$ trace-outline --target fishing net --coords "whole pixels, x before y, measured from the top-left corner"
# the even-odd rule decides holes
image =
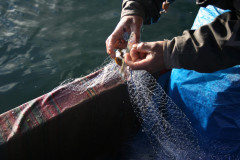
[[[229,149],[218,142],[213,142],[205,141],[196,131],[191,125],[191,123],[181,109],[168,96],[152,75],[146,71],[135,71],[128,68],[126,69],[124,78],[120,72],[120,67],[114,61],[109,59],[105,60],[105,61],[100,70],[98,68],[98,75],[91,79],[80,84],[70,83],[73,85],[68,85],[70,91],[78,91],[77,93],[83,92],[90,88],[102,85],[106,85],[108,83],[117,83],[120,81],[127,83],[131,103],[137,116],[142,125],[142,130],[147,136],[156,155],[157,159],[166,160],[185,160],[226,159],[232,158],[231,156],[223,153]],[[208,150],[202,148],[204,143],[209,143]]]
[[[188,118],[184,113],[181,108],[177,106],[165,92],[164,90],[152,75],[146,71],[135,71],[131,70],[127,81],[130,98],[136,113],[138,117],[141,121],[143,130],[146,134],[156,154],[158,159],[165,160],[227,160],[232,159],[236,160],[240,159],[239,154],[234,154],[230,153],[233,147],[228,141],[224,141],[216,139],[212,140],[199,134],[196,129],[193,128]]]
[[[203,156],[204,158],[204,154],[201,150],[196,137],[196,134],[192,128],[187,118],[183,113],[180,108],[178,108],[168,96],[157,82],[154,77],[145,71],[131,71],[131,77],[128,83],[129,94],[132,102],[135,106],[135,111],[138,116],[138,118],[142,120],[142,126],[144,131],[148,137],[155,151],[159,158],[164,159],[202,159]]]
[[[70,91],[77,91],[78,94],[80,94],[91,88],[95,87],[95,88],[102,85],[106,85],[110,83],[117,83],[121,81],[124,81],[121,76],[119,72],[120,67],[112,60],[109,58],[107,58],[101,66],[93,71],[93,73],[95,72],[97,73],[97,77],[96,75],[92,78],[90,78],[83,82],[79,84],[67,85]],[[74,79],[69,79],[65,81],[59,86],[61,86],[65,84],[67,84],[70,82],[74,81]],[[80,77],[79,79],[81,79]]]

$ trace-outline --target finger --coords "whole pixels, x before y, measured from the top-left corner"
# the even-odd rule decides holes
[[[130,52],[130,56],[133,62],[137,61],[140,57],[139,56],[139,52],[137,52],[136,47],[132,47],[131,51]]]
[[[115,58],[115,54],[113,50],[113,52],[108,49],[109,38],[108,40],[107,38],[106,43],[106,49],[107,55],[108,53],[111,57],[112,58],[114,59]]]
[[[142,42],[134,45],[136,45],[136,50],[139,52],[144,52],[148,53],[152,51],[152,47],[149,42]]]
[[[115,35],[111,35],[108,39],[106,45],[107,53],[111,55],[115,53],[114,50],[114,46],[117,40],[117,37]]]
[[[146,58],[147,55],[145,51],[145,53],[143,52],[139,52],[139,58],[142,59]]]
[[[134,32],[134,36],[133,43],[139,43],[140,41],[140,37],[141,27],[137,26],[138,25],[133,25],[132,28],[132,32]]]
[[[135,34],[135,43],[139,43],[140,41],[140,35],[143,21],[141,17],[139,17],[134,19],[133,20],[133,25],[131,27],[132,32],[136,33]]]
[[[128,64],[131,60],[132,62],[132,59],[129,53],[126,53],[124,59],[126,64]]]
[[[107,40],[105,42],[106,47],[106,51],[109,55],[108,50],[109,38],[107,38]]]
[[[150,63],[150,59],[148,58],[142,59],[134,62],[131,58],[132,57],[128,54],[126,54],[125,58],[125,62],[128,66],[134,70],[147,70],[148,66]]]

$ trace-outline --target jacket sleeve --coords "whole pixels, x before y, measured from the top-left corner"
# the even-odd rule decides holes
[[[160,16],[160,12],[162,9],[162,4],[164,0],[123,0],[122,7],[121,17],[123,17],[127,15],[134,15],[141,16],[144,20],[144,24],[150,24],[155,23],[159,20]],[[173,2],[175,0],[169,0],[169,2]]]
[[[182,36],[175,37],[171,40],[165,40],[163,49],[164,51],[164,60],[165,64],[168,69],[177,68],[183,68],[188,69],[195,70],[199,72],[212,72],[234,66],[240,64],[240,21],[237,14],[234,12],[228,12],[230,13],[225,13],[219,16],[211,23],[203,26],[196,30],[188,30],[184,31]]]

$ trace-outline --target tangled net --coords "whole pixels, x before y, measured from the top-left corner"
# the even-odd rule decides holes
[[[205,156],[199,145],[195,130],[191,126],[191,124],[188,119],[178,106],[170,99],[152,75],[145,71],[131,71],[131,77],[128,82],[128,88],[131,101],[135,106],[135,111],[142,122],[143,131],[145,132],[149,139],[158,157],[165,160],[172,159],[186,160],[199,159],[203,159]]]
[[[202,139],[191,125],[191,123],[182,111],[171,99],[157,82],[155,78],[149,73],[145,71],[135,71],[127,69],[124,80],[127,84],[131,102],[135,112],[142,125],[142,129],[147,136],[158,158],[162,160],[204,160],[213,159],[211,160],[220,159],[238,159],[227,154],[219,154],[219,150],[224,151],[228,148],[218,148],[220,142],[211,142],[207,151],[201,147],[205,143],[210,143]],[[104,63],[100,73],[94,78],[81,84],[69,85],[69,89],[81,93],[92,87],[108,83],[114,80],[123,80],[119,72],[120,68],[113,60],[107,59]]]

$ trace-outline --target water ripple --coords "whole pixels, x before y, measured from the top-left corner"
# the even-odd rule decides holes
[[[13,82],[15,83],[11,83],[3,86],[0,86],[0,92],[5,92],[15,87],[18,83],[17,82]]]
[[[105,40],[115,27],[120,17],[121,1],[101,0],[93,0],[89,1],[79,0],[8,0],[6,1],[2,0],[0,3],[0,85],[1,89],[0,96],[0,113],[4,110],[8,110],[49,91],[56,87],[60,83],[66,79],[71,78],[75,78],[89,73],[101,64],[107,56],[105,48]],[[154,30],[154,25],[146,35],[150,35],[161,30],[172,35],[172,31],[166,32],[171,27],[167,26],[165,30],[158,27]],[[185,4],[181,6],[188,6],[183,2],[178,2]],[[168,24],[163,23],[160,27]],[[175,19],[174,22],[181,23]]]

